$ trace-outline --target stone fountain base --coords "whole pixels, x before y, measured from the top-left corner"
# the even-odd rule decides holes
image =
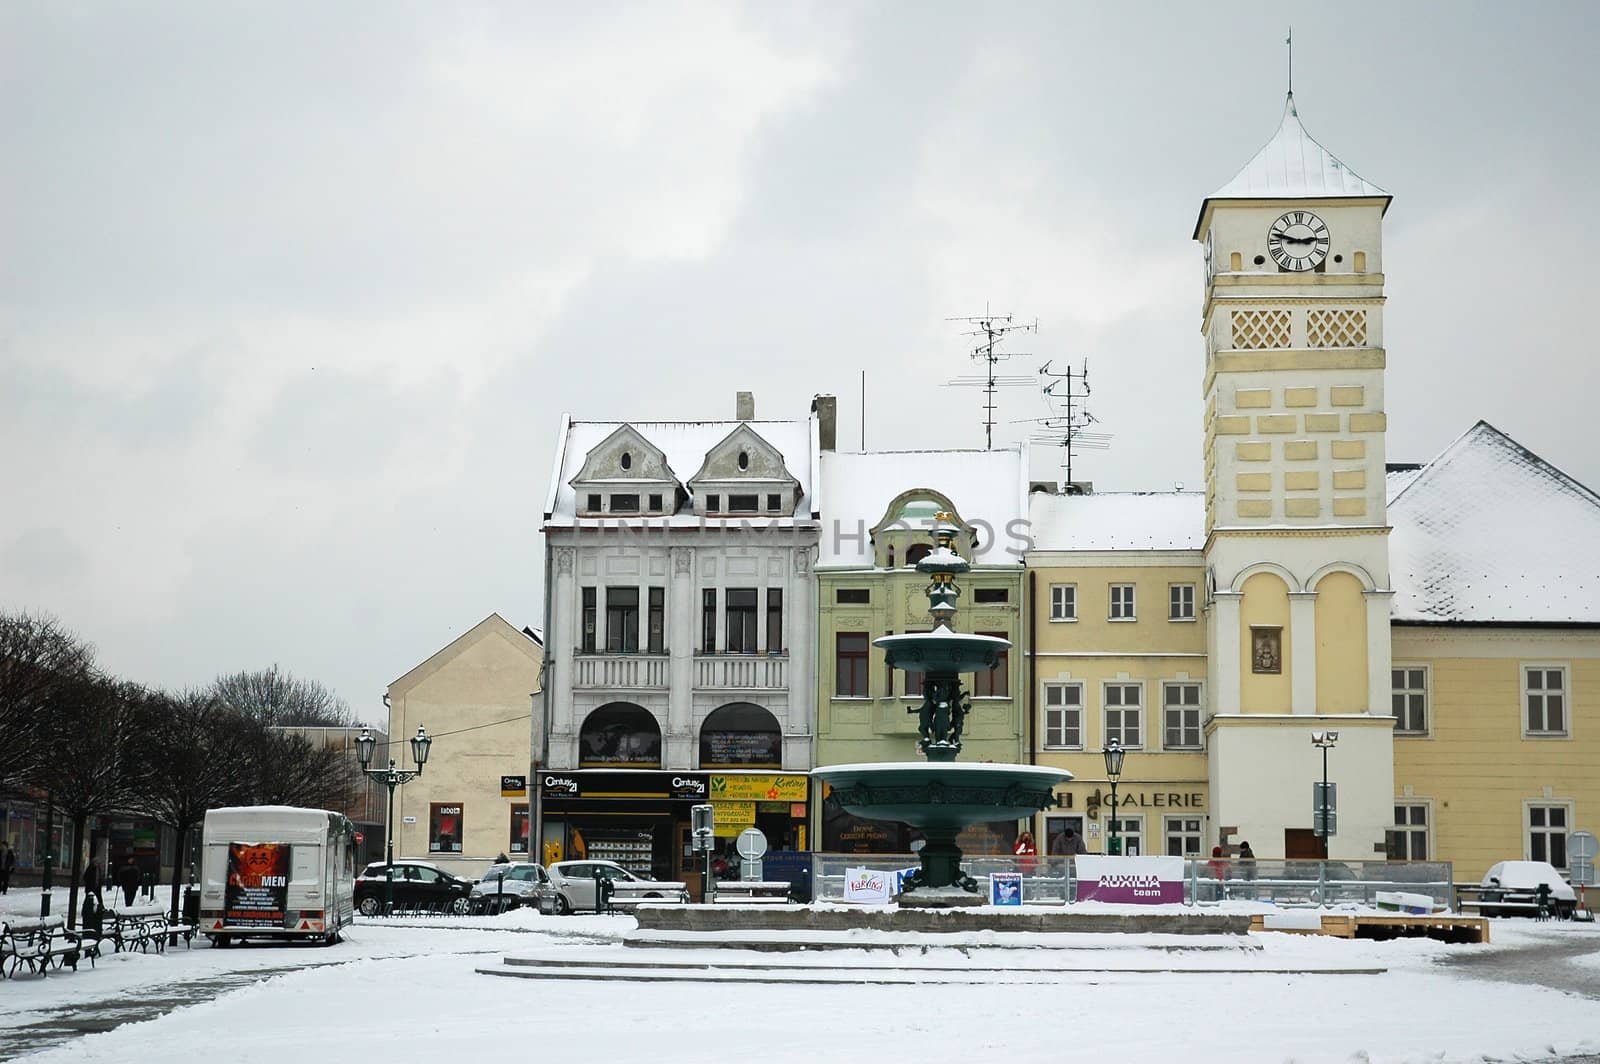
[[[1203,912],[1131,914],[1082,912],[1036,907],[1005,909],[983,907],[979,898],[979,907],[850,907],[841,905],[789,906],[680,905],[639,907],[635,913],[641,940],[656,934],[719,932],[844,932],[863,930],[935,933],[961,933],[974,931],[1212,935],[1248,935],[1250,917]],[[796,939],[786,948],[804,948],[804,939]]]

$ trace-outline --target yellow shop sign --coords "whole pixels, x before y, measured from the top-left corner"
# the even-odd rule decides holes
[[[726,801],[718,799],[713,802],[715,824],[730,823],[749,825],[755,823],[756,803],[752,801]]]
[[[714,775],[710,776],[710,797],[713,802],[728,800],[755,801],[807,801],[809,777],[803,776],[763,775]]]

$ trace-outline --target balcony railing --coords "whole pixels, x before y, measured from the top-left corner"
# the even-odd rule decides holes
[[[784,655],[702,655],[695,658],[694,686],[699,689],[729,689],[760,690],[781,689],[787,686],[788,657]]]
[[[669,658],[663,655],[617,654],[576,655],[573,660],[573,687],[581,688],[665,689],[669,684]]]

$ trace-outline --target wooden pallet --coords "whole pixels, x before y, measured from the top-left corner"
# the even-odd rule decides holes
[[[1274,928],[1270,930],[1294,934],[1317,934],[1352,939],[1421,936],[1449,941],[1486,944],[1490,941],[1489,920],[1483,917],[1439,914],[1418,915],[1396,914],[1322,914],[1320,928]],[[1266,932],[1264,915],[1256,914],[1251,916],[1251,932]]]

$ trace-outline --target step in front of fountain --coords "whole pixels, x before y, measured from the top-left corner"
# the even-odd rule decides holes
[[[1186,935],[1248,935],[1251,924],[1248,916],[1205,912],[1113,913],[1075,912],[1053,909],[965,908],[941,910],[889,907],[817,906],[776,907],[666,906],[642,907],[635,913],[640,931],[703,932],[732,931],[815,931],[846,932],[856,930],[917,932],[927,934],[978,932],[1115,933],[1135,934],[1156,933]]]

